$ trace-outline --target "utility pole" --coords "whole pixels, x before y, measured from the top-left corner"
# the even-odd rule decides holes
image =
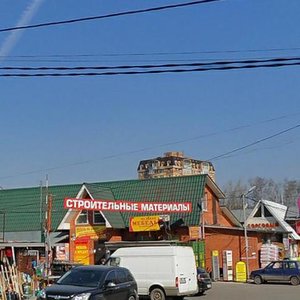
[[[246,215],[246,204],[245,200],[248,195],[256,188],[256,186],[252,186],[246,193],[244,193],[241,195],[243,208],[243,213],[244,223],[243,225],[244,229],[245,247],[246,261],[247,281],[249,278],[250,273],[249,270],[249,245],[247,232]]]
[[[48,185],[48,175],[46,178],[46,207],[44,228],[45,240],[45,261],[46,267],[45,265],[46,273],[47,278],[50,274],[50,268],[52,260],[52,250],[50,236],[52,224],[52,205],[53,199],[51,194],[49,194]]]
[[[52,230],[51,228],[52,226],[52,203],[53,199],[51,193],[48,197],[47,210],[46,215],[47,213],[47,216],[45,224],[45,248],[46,268],[46,272],[47,276],[50,275],[50,268],[52,261],[52,247],[51,243],[50,234]]]
[[[246,262],[247,280],[249,279],[249,248],[247,232],[246,215],[246,207],[245,198],[245,194],[242,194],[243,213],[244,222],[243,227],[244,225],[244,232],[245,244]]]

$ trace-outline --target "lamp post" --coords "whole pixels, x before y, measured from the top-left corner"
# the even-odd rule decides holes
[[[245,247],[246,261],[247,281],[249,278],[249,247],[247,231],[246,216],[246,205],[245,200],[250,193],[257,187],[255,186],[253,186],[246,192],[241,195],[242,199],[243,210],[243,214],[244,224],[243,223],[244,229]]]

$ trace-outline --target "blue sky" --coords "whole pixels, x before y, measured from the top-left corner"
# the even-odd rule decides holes
[[[167,151],[183,151],[187,156],[202,160],[206,160],[294,126],[300,123],[300,107],[299,100],[300,84],[299,67],[203,72],[195,73],[100,77],[26,78],[0,78],[1,97],[0,104],[0,133],[1,137],[0,160],[0,186],[4,188],[35,186],[48,175],[50,184],[59,184],[130,179],[137,178],[137,167],[140,160],[160,156]],[[224,0],[217,2],[157,12],[58,26],[24,30],[13,47],[5,57],[1,57],[1,66],[86,66],[177,62],[300,56],[300,1],[266,0],[240,1]],[[260,176],[280,181],[284,179],[299,179],[299,164],[300,128],[221,159],[212,161],[216,170],[217,182],[222,186],[228,182]],[[29,24],[106,14],[176,3],[181,1],[104,1],[42,1]],[[2,0],[0,4],[0,28],[15,26],[33,1]],[[0,48],[11,33],[0,33]],[[184,52],[198,52],[192,55],[178,54]],[[213,50],[217,53],[202,53]],[[230,129],[246,126],[238,130]]]

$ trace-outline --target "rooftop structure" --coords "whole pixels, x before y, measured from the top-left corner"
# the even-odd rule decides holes
[[[174,152],[166,152],[163,157],[158,157],[150,159],[140,161],[138,168],[138,178],[141,179],[171,177],[190,175],[208,174],[215,181],[215,170],[211,162],[198,160],[189,157],[185,157],[183,152]]]

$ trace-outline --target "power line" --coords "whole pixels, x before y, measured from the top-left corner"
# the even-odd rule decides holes
[[[299,111],[293,114],[280,116],[276,118],[267,119],[257,123],[253,125],[247,125],[239,126],[225,130],[208,134],[204,134],[199,136],[167,143],[155,146],[142,148],[141,149],[133,150],[117,154],[108,155],[98,159],[93,159],[71,163],[53,167],[30,171],[21,173],[14,175],[4,176],[0,177],[0,179],[5,179],[28,175],[43,172],[56,170],[75,166],[87,164],[96,161],[117,158],[121,156],[129,155],[133,154],[147,151],[167,146],[174,145],[200,139],[202,138],[209,137],[223,133],[236,131],[241,129],[250,127],[259,124],[276,121],[282,119],[292,116],[299,115]],[[227,155],[238,151],[259,143],[266,140],[271,138],[282,134],[295,128],[300,126],[300,124],[293,127],[287,129],[271,136],[252,143],[225,153],[210,159],[210,160],[220,158],[226,158]]]
[[[0,67],[0,70],[36,70],[40,71],[49,70],[58,70],[62,71],[69,70],[108,70],[113,69],[111,70],[118,69],[144,69],[165,68],[186,67],[207,66],[237,64],[249,64],[264,63],[281,62],[300,61],[300,57],[275,57],[277,58],[259,59],[233,60],[225,60],[209,62],[203,62],[181,63],[156,64],[138,65],[129,65],[107,66],[77,66],[71,67],[61,66],[49,67],[45,66],[35,67],[12,67],[10,66]]]
[[[290,51],[299,51],[300,47],[292,47],[288,48],[274,48],[248,49],[226,50],[217,50],[195,51],[189,51],[167,52],[158,52],[122,53],[111,53],[93,54],[89,53],[83,54],[64,54],[42,55],[16,55],[0,56],[0,57],[11,58],[66,58],[75,57],[73,58],[82,57],[111,57],[134,56],[160,56],[183,55],[207,54],[213,54],[236,53],[251,53],[267,52]]]
[[[183,3],[169,5],[149,8],[129,11],[120,12],[104,15],[92,16],[66,20],[49,22],[36,24],[23,26],[19,26],[0,29],[0,32],[4,32],[25,29],[29,29],[41,27],[53,26],[67,24],[76,23],[86,21],[90,21],[99,19],[103,19],[122,16],[129,15],[144,13],[146,13],[156,11],[160,11],[164,10],[190,6],[208,3],[213,2],[222,1],[220,0],[202,0],[200,1],[195,1]]]
[[[106,72],[99,72],[77,73],[31,73],[33,74],[27,73],[4,73],[0,74],[0,77],[76,77],[83,76],[87,77],[104,76],[129,75],[163,74],[164,73],[188,73],[195,72],[218,71],[234,70],[243,69],[268,68],[277,68],[281,67],[300,66],[300,60],[299,62],[289,63],[283,63],[263,64],[257,65],[253,64],[249,64],[242,66],[233,66],[211,67],[204,68],[184,69],[173,69],[157,70],[135,71],[131,71],[119,72],[121,71],[113,72],[114,71]]]
[[[230,154],[243,150],[252,146],[260,143],[273,138],[291,131],[300,127],[300,124],[297,124],[297,125],[281,131],[272,135],[261,139],[246,145],[235,149],[227,152],[223,154],[208,159],[208,161],[210,161],[221,158]]]
[[[115,72],[109,71],[111,72],[103,72],[99,73],[95,72],[83,73],[35,73],[31,74],[27,73],[8,73],[0,74],[0,77],[59,77],[90,76],[102,76],[125,75],[134,75],[149,74],[172,73],[176,73],[197,72],[206,71],[227,70],[242,69],[265,68],[269,68],[300,65],[299,61],[287,64],[288,63],[282,63],[264,64],[256,65],[251,63],[247,65],[241,66],[229,66],[215,67],[188,69],[176,69],[158,70],[136,71],[131,71],[121,72],[119,71]],[[86,68],[84,67],[77,67],[80,68]],[[105,68],[104,66],[99,68]],[[130,68],[129,66],[125,68]]]

